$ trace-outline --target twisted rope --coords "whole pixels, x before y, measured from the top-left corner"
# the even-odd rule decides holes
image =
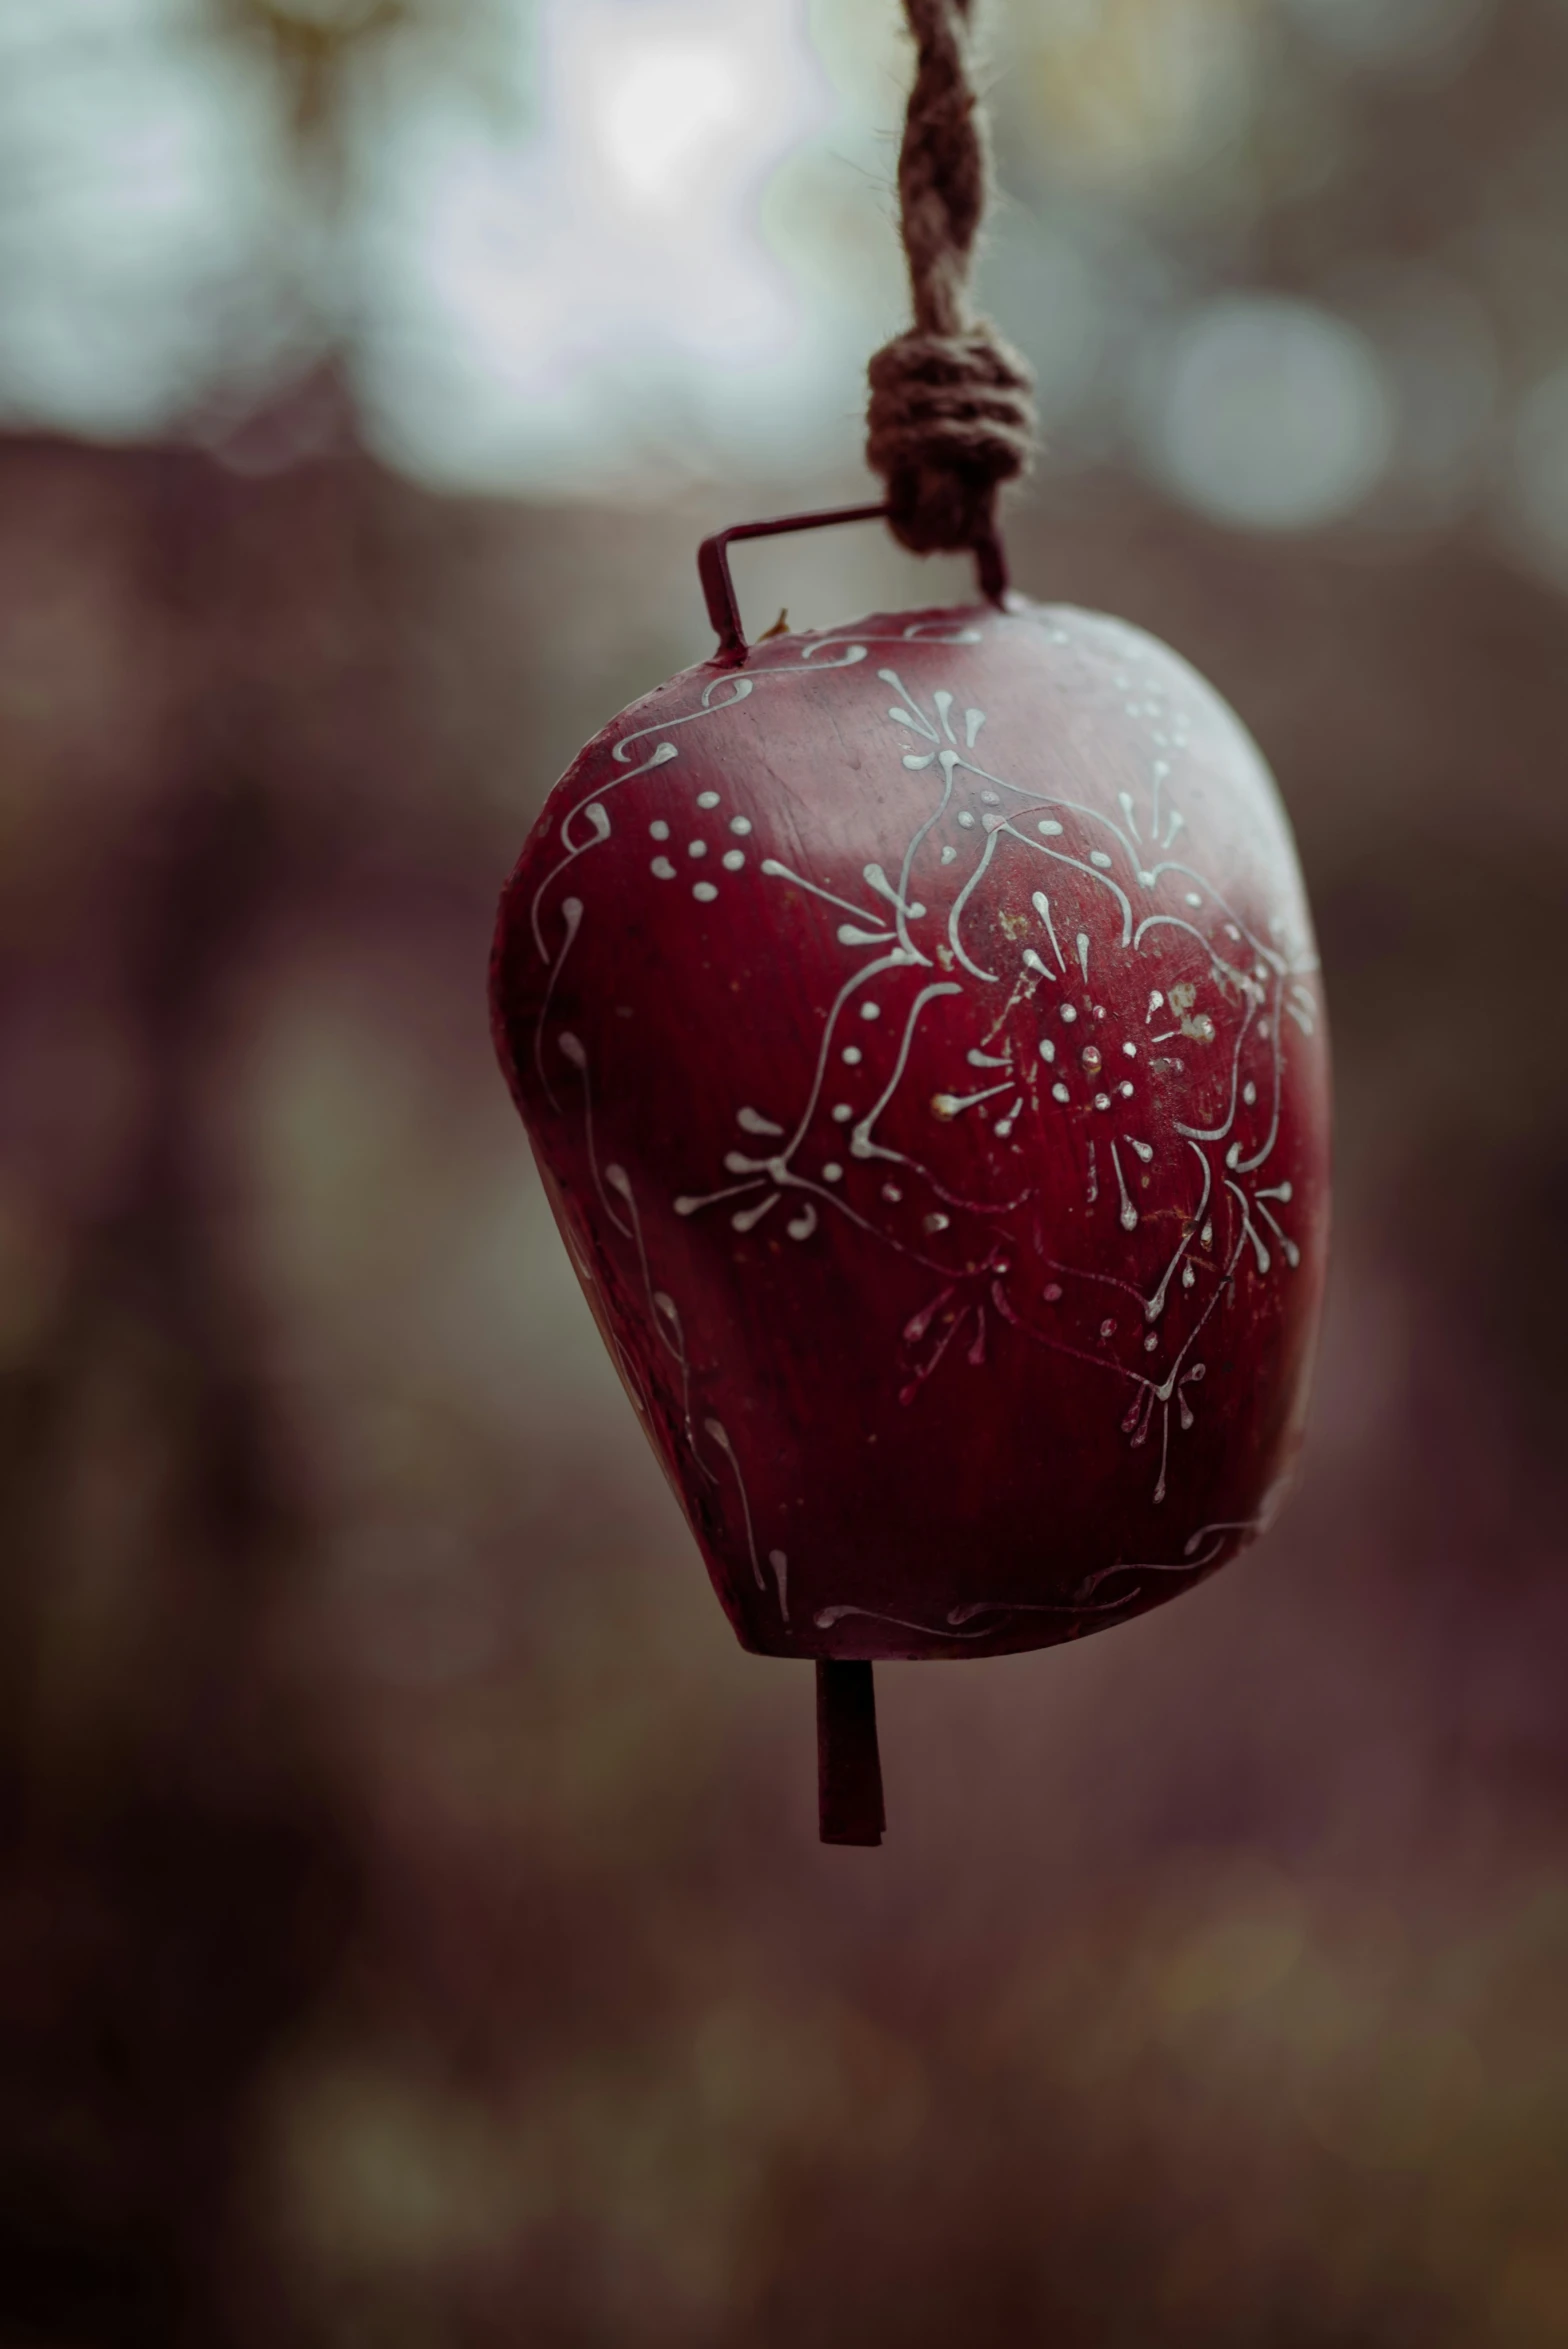
[[[870,360],[867,461],[887,484],[890,526],[901,543],[917,553],[981,547],[994,539],[997,490],[1028,467],[1035,431],[1031,373],[1023,359],[974,311],[968,295],[972,253],[988,194],[988,161],[982,121],[969,76],[968,37],[971,0],[903,0],[918,57],[899,159],[901,225],[912,294],[914,327],[888,344]]]

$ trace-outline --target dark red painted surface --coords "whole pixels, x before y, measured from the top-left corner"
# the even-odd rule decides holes
[[[1008,604],[888,616],[751,647],[740,666],[689,669],[609,724],[552,792],[503,899],[492,978],[497,1042],[585,1291],[744,1645],[776,1655],[969,1656],[1047,1644],[1122,1620],[1184,1590],[1231,1555],[1275,1508],[1300,1433],[1327,1235],[1328,1067],[1311,927],[1286,822],[1256,747],[1221,701],[1177,656],[1121,622],[1013,599]]]

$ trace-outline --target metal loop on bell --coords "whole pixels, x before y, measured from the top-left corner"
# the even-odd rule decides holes
[[[696,559],[709,618],[719,641],[714,660],[721,666],[739,666],[749,651],[729,566],[728,549],[731,542],[885,518],[889,509],[882,502],[735,524],[701,541]],[[1009,583],[1005,553],[999,534],[993,534],[973,548],[981,597],[999,607],[1004,603]]]

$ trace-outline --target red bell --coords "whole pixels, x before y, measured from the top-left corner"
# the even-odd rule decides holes
[[[1048,1645],[1126,1620],[1201,1581],[1271,1521],[1298,1445],[1325,1269],[1330,1079],[1311,923],[1287,822],[1259,750],[1230,710],[1179,656],[1123,621],[1004,598],[891,616],[744,645],[729,588],[724,539],[786,525],[747,525],[702,550],[720,651],[623,712],[586,747],[548,798],[503,898],[492,971],[496,1042],[585,1293],[743,1646],[772,1655],[831,1660],[978,1656]],[[874,1842],[881,1826],[868,1669],[823,1679],[825,1836]]]

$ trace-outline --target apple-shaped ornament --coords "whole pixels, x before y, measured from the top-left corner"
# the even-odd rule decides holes
[[[889,506],[740,527],[706,543],[699,558],[719,648],[610,722],[556,784],[503,895],[491,994],[498,1049],[584,1292],[743,1647],[817,1662],[823,1839],[881,1840],[871,1661],[994,1655],[1061,1642],[1130,1619],[1203,1580],[1271,1520],[1298,1448],[1325,1270],[1330,1080],[1311,921],[1285,815],[1257,746],[1222,700],[1179,656],[1128,623],[1008,593],[990,505],[1016,442],[1017,364],[965,315],[922,326],[873,362],[873,455],[881,391]],[[728,577],[728,539],[885,511],[905,542],[972,545],[981,566],[978,600],[745,643]],[[914,7],[923,76],[950,69],[961,11]],[[908,231],[911,136],[922,158],[918,78],[901,173]]]

